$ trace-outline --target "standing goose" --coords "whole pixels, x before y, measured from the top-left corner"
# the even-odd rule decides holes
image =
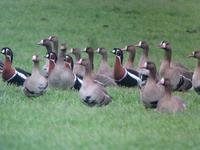
[[[158,101],[164,96],[164,90],[163,86],[162,86],[158,84],[157,85],[156,77],[157,69],[156,71],[156,66],[153,62],[147,61],[148,62],[144,63],[144,68],[149,70],[149,76],[146,83],[144,87],[141,88],[140,92],[140,96],[143,103],[146,109],[147,108],[156,108],[157,106]]]
[[[200,94],[200,51],[193,51],[192,55],[189,56],[197,59],[197,64],[193,74],[192,80],[192,84],[195,91],[199,94]]]
[[[18,86],[22,86],[24,82],[27,78],[27,77],[31,75],[31,74],[23,70],[24,69],[16,68],[12,67],[13,55],[13,53],[11,49],[7,47],[3,47],[5,48],[2,48],[1,52],[4,56],[5,54],[5,58],[2,74],[3,81],[7,82],[9,84],[14,84]]]
[[[58,50],[59,46],[58,37],[56,36],[49,36],[49,38],[48,38],[52,43],[52,51],[56,53],[57,56],[58,54]]]
[[[96,52],[100,54],[102,56],[100,66],[98,72],[97,70],[97,74],[102,74],[111,78],[113,78],[113,69],[111,69],[111,68],[108,64],[107,58],[108,60],[107,50],[104,48],[97,48]]]
[[[162,100],[159,100],[157,107],[157,111],[162,112],[171,112],[173,113],[178,112],[182,112],[186,110],[186,105],[184,101],[183,101],[181,97],[177,96],[172,96],[172,86],[169,79],[165,78],[162,78],[159,83],[159,84],[163,85],[165,90],[163,98],[160,99]]]
[[[116,85],[115,81],[111,78],[107,76],[101,74],[95,73],[94,75],[93,73],[93,78],[95,81],[100,83],[104,86],[114,86]],[[86,48],[82,51],[85,52],[88,54],[88,57],[92,70],[94,69],[94,60],[93,62],[94,56],[94,52],[93,48],[89,47]]]
[[[177,67],[177,65],[171,65],[171,58],[172,52],[170,44],[168,42],[162,41],[159,46],[159,47],[165,51],[164,59],[163,60],[160,67],[160,74],[162,77],[170,79],[170,81],[173,87],[173,90],[180,91],[186,91],[190,89],[191,89],[192,85],[192,73],[188,71],[181,67]]]
[[[139,64],[139,68],[141,68],[145,65],[143,64],[148,61],[149,46],[147,42],[145,41],[141,41],[136,45],[135,46],[143,49],[143,52],[141,57],[140,58]]]
[[[48,83],[46,78],[40,74],[39,65],[39,56],[37,55],[33,55],[32,60],[34,64],[31,76],[26,79],[23,86],[23,90],[26,96],[31,97],[36,97],[44,94],[45,93],[48,86]]]
[[[101,85],[93,81],[92,72],[92,65],[91,65],[89,60],[83,60],[81,59],[78,63],[84,66],[85,66],[86,72],[85,76],[84,76],[82,85],[79,91],[79,93],[81,100],[83,103],[88,105],[89,106],[103,106],[108,104],[112,101],[112,97],[108,94],[105,88]]]
[[[120,50],[128,52],[129,54],[128,62],[123,66],[128,69],[133,69],[134,61],[136,53],[136,49],[134,45],[128,45],[126,46],[124,47],[126,48],[123,48]]]
[[[53,50],[51,41],[48,39],[42,39],[42,41],[41,39],[39,43],[38,41],[38,45],[44,46],[46,49],[46,53],[49,53],[53,51],[51,50]],[[48,68],[49,68],[48,63],[49,65],[48,59],[45,64],[42,68],[41,70],[41,74],[45,77],[48,78],[48,71],[49,73]]]
[[[85,73],[85,67],[77,63],[74,64],[73,72],[77,75],[81,77],[84,77]],[[73,48],[72,47],[71,52],[75,57],[75,61],[78,62],[81,58],[81,50],[78,48]]]
[[[49,75],[48,79],[49,87],[57,88],[60,89],[64,89],[62,90],[73,88],[74,84],[74,75],[69,67],[65,67],[67,66],[63,63],[63,65],[57,64],[57,57],[55,53],[53,52],[49,52],[51,53],[47,53],[46,58],[49,59]],[[64,63],[64,59],[63,57],[63,61]]]
[[[138,86],[138,85],[141,86],[142,82],[142,81],[139,76],[139,73],[138,72],[133,70],[129,70],[125,68],[122,66],[123,58],[123,54],[122,50],[118,48],[114,48],[112,52],[116,56],[115,60],[114,71],[114,77],[115,81],[118,85],[123,86],[129,87]]]

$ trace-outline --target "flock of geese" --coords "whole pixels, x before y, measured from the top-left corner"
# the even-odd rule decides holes
[[[195,51],[189,56],[198,59],[198,62],[194,72],[192,72],[187,68],[184,65],[175,63],[171,60],[172,50],[170,43],[162,40],[158,47],[164,50],[164,58],[161,63],[159,71],[157,71],[155,63],[149,60],[148,56],[149,52],[149,44],[145,41],[141,41],[136,45],[129,45],[122,48],[115,48],[111,51],[115,56],[114,68],[111,68],[108,63],[108,56],[106,48],[97,48],[95,51],[92,47],[88,47],[83,50],[76,48],[71,48],[70,52],[68,52],[66,43],[62,44],[59,44],[57,36],[51,36],[41,40],[38,44],[44,47],[46,51],[46,63],[40,68],[39,64],[40,60],[38,55],[32,55],[33,66],[32,73],[30,73],[20,68],[15,67],[12,65],[13,59],[13,51],[8,47],[2,48],[1,53],[6,56],[4,62],[0,62],[0,69],[2,73],[2,80],[8,84],[12,84],[23,87],[23,93],[29,97],[35,97],[43,95],[47,90],[48,88],[52,88],[66,90],[78,90],[80,98],[83,103],[89,106],[104,106],[109,104],[112,100],[112,96],[107,92],[106,87],[110,86],[139,87],[141,101],[144,105],[145,108],[154,108],[160,112],[182,112],[186,109],[186,105],[180,96],[173,96],[173,91],[185,92],[193,88],[200,95],[200,51]],[[134,60],[137,48],[144,49],[138,67],[134,67]],[[101,55],[101,62],[98,71],[94,73],[94,52],[95,52]],[[124,66],[123,64],[123,57],[124,53],[128,53],[129,57]],[[81,58],[81,53],[85,51],[88,55],[88,59]],[[73,55],[74,59],[70,56]]]

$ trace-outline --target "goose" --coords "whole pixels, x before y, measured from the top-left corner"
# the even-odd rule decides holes
[[[142,82],[141,78],[139,77],[140,75],[137,71],[133,70],[129,70],[125,68],[122,66],[123,58],[123,53],[121,49],[119,48],[114,48],[112,51],[113,55],[114,53],[116,57],[115,59],[114,70],[114,78],[116,83],[121,86],[132,87],[137,86],[141,86]]]
[[[102,74],[111,78],[113,78],[113,68],[112,70],[108,63],[108,57],[107,50],[104,48],[98,48],[97,47],[96,52],[102,56],[100,66],[98,72],[97,70],[97,74]]]
[[[197,60],[197,64],[193,74],[192,80],[192,84],[195,91],[199,94],[200,94],[200,51],[198,50],[199,51],[194,51],[191,53],[193,54],[188,57],[196,58]]]
[[[180,91],[186,91],[190,89],[191,89],[192,85],[192,73],[188,71],[181,67],[176,67],[176,65],[171,65],[171,58],[172,52],[171,47],[169,43],[165,41],[162,41],[159,46],[159,47],[165,51],[165,55],[163,60],[160,66],[160,74],[162,77],[170,79],[170,81],[173,87],[173,90]]]
[[[16,68],[12,66],[13,58],[13,54],[12,50],[8,47],[5,47],[1,49],[1,52],[4,56],[5,54],[5,59],[2,73],[2,77],[3,81],[8,83],[9,84],[14,84],[18,86],[23,86],[24,81],[28,78],[27,77],[31,75],[30,73],[20,68]]]
[[[159,112],[167,112],[171,113],[182,112],[186,110],[186,104],[181,97],[177,96],[173,96],[172,93],[172,86],[170,82],[170,79],[164,78],[162,78],[159,83],[159,84],[163,85],[165,90],[163,98],[161,98],[161,101],[160,99],[157,105],[157,109],[155,109]]]
[[[80,98],[83,103],[89,106],[104,106],[108,104],[112,101],[112,97],[108,94],[104,86],[101,85],[93,81],[92,70],[92,65],[91,65],[89,60],[87,59],[81,59],[78,63],[84,66],[85,66],[86,72],[85,76],[84,76],[82,85],[79,91]]]
[[[42,95],[46,92],[48,85],[47,79],[43,76],[41,74],[39,68],[39,56],[37,55],[33,55],[32,58],[32,60],[34,64],[32,71],[31,77],[30,75],[25,81],[23,85],[23,90],[24,94],[28,97],[37,97]]]
[[[141,100],[146,108],[156,108],[157,106],[158,101],[164,96],[164,87],[161,85],[157,84],[157,81],[156,76],[157,72],[155,63],[154,63],[150,61],[146,61],[148,62],[144,63],[144,68],[149,70],[149,76],[148,76],[146,84],[141,88],[140,92],[140,96]]]

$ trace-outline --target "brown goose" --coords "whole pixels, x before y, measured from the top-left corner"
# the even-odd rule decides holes
[[[157,84],[156,73],[157,73],[156,66],[153,62],[148,61],[144,64],[144,68],[149,70],[149,76],[146,83],[144,87],[141,88],[140,92],[140,96],[143,103],[146,109],[147,108],[156,108],[157,106],[158,101],[164,96],[164,89],[162,85]]]
[[[93,75],[93,79],[97,82],[98,82],[104,86],[114,86],[116,85],[115,81],[111,78],[107,76],[100,74],[96,74],[98,73],[94,74]],[[94,56],[94,52],[93,48],[89,47],[85,48],[84,50],[82,50],[88,54],[88,58],[90,62],[92,69],[93,71],[94,67],[94,61],[93,63]]]
[[[186,105],[184,101],[183,101],[181,97],[177,96],[172,96],[172,86],[169,79],[165,78],[162,78],[159,83],[159,84],[163,85],[165,90],[163,98],[158,102],[157,107],[157,111],[162,112],[171,112],[173,113],[178,112],[182,112],[186,110]]]
[[[82,60],[82,58],[79,62],[79,64],[83,64],[81,65],[85,66],[86,71],[86,75],[84,77],[82,85],[79,91],[79,93],[81,100],[83,103],[88,105],[89,106],[103,106],[108,104],[112,101],[112,97],[108,94],[106,90],[103,86],[99,84],[94,82],[93,80],[92,73],[92,65],[91,65],[89,60]]]
[[[39,43],[38,41],[38,45],[44,46],[46,49],[46,53],[48,53],[52,52],[53,47],[52,49],[52,44],[50,40],[48,39],[42,39]],[[44,66],[43,66],[41,70],[41,74],[45,77],[48,78],[48,71],[49,73],[48,68],[49,68],[48,64],[49,64],[48,60],[47,60]]]
[[[148,61],[149,46],[147,42],[145,41],[139,41],[139,43],[134,46],[144,49],[143,50],[143,52],[141,58],[140,56],[139,67],[137,68],[140,68],[144,66],[144,63]]]
[[[134,45],[126,45],[128,46],[124,46],[126,47],[121,49],[123,51],[127,51],[129,54],[128,62],[123,66],[128,69],[133,69],[134,62],[136,51],[136,49]]]
[[[39,67],[39,56],[37,55],[33,55],[32,60],[34,64],[31,76],[26,79],[23,85],[23,90],[26,96],[31,97],[36,97],[44,94],[45,93],[48,86],[48,84],[47,79],[40,74]]]
[[[171,65],[171,54],[172,52],[170,44],[168,42],[162,41],[159,46],[161,46],[159,47],[165,51],[165,55],[160,67],[160,74],[162,77],[170,79],[170,81],[174,90],[179,91],[186,91],[190,89],[191,89],[192,85],[192,73],[180,67],[176,67],[175,65]]]
[[[57,56],[58,54],[58,50],[59,46],[58,37],[56,36],[49,36],[49,38],[48,38],[52,43],[52,51],[56,53]]]
[[[192,55],[189,56],[197,59],[197,64],[195,69],[194,72],[192,79],[192,84],[195,91],[199,94],[200,94],[200,51],[193,51]]]
[[[47,60],[48,58],[49,60],[49,75],[48,79],[49,87],[61,89],[66,89],[73,88],[74,84],[74,75],[71,69],[66,67],[66,66],[63,62],[63,65],[58,64],[56,63],[57,59],[57,57],[55,53],[53,52],[51,52],[46,55]],[[64,58],[63,61],[64,63]]]
[[[104,48],[97,48],[97,53],[99,53],[102,57],[99,69],[97,72],[97,74],[102,74],[111,78],[113,78],[113,69],[110,69],[112,68],[108,65],[107,58],[108,60],[107,50]]]
[[[85,67],[77,63],[74,64],[73,72],[77,75],[81,77],[84,77],[85,73]],[[81,50],[78,48],[73,48],[72,47],[71,52],[75,57],[75,61],[78,62],[81,58]]]

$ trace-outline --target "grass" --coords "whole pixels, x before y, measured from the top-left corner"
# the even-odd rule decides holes
[[[0,83],[0,149],[31,149],[128,149],[199,149],[200,131],[199,122],[200,105],[199,96],[193,91],[182,93],[173,93],[183,97],[187,103],[188,107],[187,112],[176,114],[164,114],[158,113],[152,110],[145,110],[139,100],[139,90],[135,88],[124,88],[114,87],[108,88],[108,92],[113,96],[113,102],[107,106],[102,108],[90,108],[80,103],[77,91],[66,91],[50,90],[43,96],[33,99],[26,98],[20,87],[8,86],[2,81]],[[1,29],[0,40],[1,47],[8,46],[12,48],[14,52],[14,65],[25,69],[31,72],[32,65],[31,58],[33,54],[38,53],[41,57],[45,55],[44,49],[35,44],[41,39],[50,35],[58,35],[61,43],[66,41],[70,47],[78,47],[83,48],[87,46],[99,47],[102,46],[110,50],[114,47],[122,47],[128,44],[134,44],[141,40],[145,40],[149,42],[150,46],[150,59],[154,61],[158,68],[164,53],[157,46],[161,40],[167,40],[172,44],[173,50],[173,59],[182,63],[193,71],[196,61],[185,57],[199,47],[200,25],[199,4],[197,0],[141,0],[103,0],[65,1],[59,0],[55,1],[51,0],[34,0],[28,1],[22,0],[12,1],[0,0],[1,13],[0,16],[1,20],[0,29]],[[95,69],[98,68],[100,57],[95,55]],[[114,56],[109,53],[109,62],[113,67]],[[136,63],[137,63],[142,50],[137,50]]]

